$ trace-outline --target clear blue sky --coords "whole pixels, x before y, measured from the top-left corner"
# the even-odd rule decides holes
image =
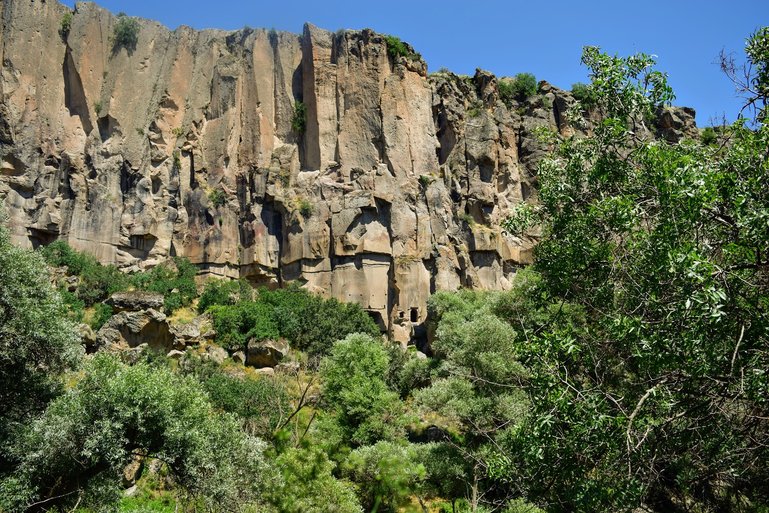
[[[97,3],[113,11],[154,19],[172,28],[183,24],[198,28],[238,29],[246,25],[300,33],[305,20],[332,31],[342,28],[371,28],[379,32],[392,33],[411,43],[425,58],[431,71],[446,67],[457,73],[472,74],[477,66],[501,76],[527,71],[562,88],[569,88],[573,82],[587,81],[585,69],[578,64],[582,46],[590,44],[621,55],[643,52],[657,55],[660,69],[669,73],[671,83],[678,97],[675,104],[695,107],[699,126],[706,125],[711,118],[734,118],[740,106],[731,84],[721,73],[715,62],[722,47],[742,58],[745,38],[758,27],[769,24],[769,0],[657,0],[635,1],[618,0],[582,1],[556,0],[544,1],[464,0],[393,0],[374,2],[364,0],[218,1],[176,0],[102,0]]]

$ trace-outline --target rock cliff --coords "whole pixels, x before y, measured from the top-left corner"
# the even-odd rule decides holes
[[[543,152],[532,133],[538,125],[567,130],[563,120],[571,95],[541,82],[538,96],[509,106],[500,101],[496,78],[485,71],[468,78],[441,72],[428,75],[425,63],[409,46],[405,56],[389,52],[386,37],[368,30],[331,33],[308,24],[301,35],[248,28],[234,32],[180,28],[172,31],[150,20],[139,20],[138,41],[128,49],[113,38],[117,17],[92,3],[78,3],[65,28],[61,22],[71,10],[53,0],[1,0],[0,49],[0,198],[6,202],[15,242],[32,247],[59,239],[128,270],[153,265],[171,256],[186,256],[204,273],[249,279],[254,284],[276,285],[296,279],[314,291],[363,305],[397,339],[406,341],[425,318],[427,297],[436,290],[464,288],[505,289],[517,267],[530,261],[532,243],[501,233],[498,224],[512,206],[535,193],[535,161]],[[691,119],[669,118],[670,131]]]

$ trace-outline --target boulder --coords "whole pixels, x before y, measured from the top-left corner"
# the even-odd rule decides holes
[[[227,351],[219,346],[210,345],[206,347],[206,353],[205,357],[210,360],[217,364],[221,365],[229,356]]]
[[[122,349],[135,347],[145,344],[153,349],[160,350],[166,353],[173,348],[173,339],[165,315],[153,309],[134,312],[122,311],[112,317],[96,334],[97,345],[101,347]]]
[[[211,342],[215,334],[211,329],[212,320],[210,314],[203,314],[186,323],[175,323],[171,325],[170,330],[174,339],[174,347],[180,349],[190,346],[196,346]]]
[[[232,360],[236,363],[243,365],[247,364],[246,363],[246,356],[244,352],[242,351],[236,351],[232,356]]]
[[[162,294],[152,292],[140,291],[130,291],[128,292],[121,292],[115,293],[106,301],[116,312],[127,311],[136,311],[152,309],[159,310],[163,308],[164,302],[164,298]]]
[[[289,344],[285,339],[257,341],[253,339],[248,342],[247,349],[246,364],[255,368],[274,367],[289,353]]]
[[[299,362],[292,361],[290,362],[285,362],[277,364],[274,368],[275,372],[283,374],[295,374],[299,372],[300,366]]]
[[[171,359],[178,360],[184,357],[185,353],[184,351],[176,350],[170,350],[166,355],[167,358]]]

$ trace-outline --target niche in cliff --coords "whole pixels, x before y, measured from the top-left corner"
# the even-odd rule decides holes
[[[67,44],[64,61],[62,67],[63,71],[64,93],[65,105],[71,115],[79,117],[82,126],[85,133],[88,134],[92,131],[93,127],[90,117],[82,81],[72,56],[70,47]]]

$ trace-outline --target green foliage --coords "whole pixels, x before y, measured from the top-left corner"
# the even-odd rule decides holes
[[[90,322],[90,325],[93,330],[96,331],[102,327],[113,315],[113,311],[112,307],[106,304],[102,303],[98,303],[94,305],[94,311],[93,316]]]
[[[524,101],[530,97],[535,95],[538,87],[536,79],[534,75],[529,73],[519,73],[512,78],[500,79],[497,85],[500,97],[508,107],[512,106],[513,101]]]
[[[579,82],[572,85],[571,92],[575,99],[579,101],[584,107],[588,107],[592,106],[595,102],[594,94],[592,90],[590,85]]]
[[[68,318],[60,296],[51,284],[47,267],[43,259],[37,253],[15,247],[11,244],[0,202],[0,405],[0,480],[8,470],[8,462],[15,459],[8,451],[8,445],[24,423],[40,412],[51,399],[61,391],[61,372],[78,365],[82,351],[74,326]]]
[[[702,144],[708,146],[716,143],[718,138],[717,134],[713,127],[705,127],[701,133],[701,140]]]
[[[123,46],[130,54],[134,51],[138,42],[138,38],[140,30],[140,26],[138,20],[123,13],[119,13],[116,18],[113,33],[113,53],[116,53]]]
[[[112,265],[102,265],[93,256],[74,250],[64,241],[56,241],[40,250],[48,265],[59,267],[66,267],[68,275],[80,277],[74,296],[66,292],[67,302],[76,313],[83,306],[91,306],[107,299],[113,293],[125,290],[131,287],[163,294],[165,299],[165,310],[170,313],[179,308],[190,304],[198,294],[194,279],[198,269],[186,259],[178,258],[160,265],[147,272],[138,273],[128,276]],[[103,305],[97,308],[97,318],[108,315]]]
[[[498,441],[508,458],[518,458],[518,465],[496,464],[492,476],[528,482],[528,495],[558,506],[553,510],[614,511],[644,503],[659,510],[682,498],[700,511],[729,510],[737,503],[766,504],[765,482],[769,481],[765,465],[769,436],[768,414],[769,317],[765,258],[769,233],[769,196],[763,183],[769,170],[765,149],[769,144],[769,130],[762,125],[751,131],[741,122],[724,129],[731,144],[717,151],[691,142],[676,144],[639,138],[633,126],[674,97],[662,73],[653,70],[650,56],[611,57],[587,47],[582,60],[590,66],[597,108],[606,115],[590,137],[564,139],[540,168],[540,217],[544,236],[536,250],[537,279],[528,281],[525,304],[507,302],[495,312],[514,326],[528,326],[517,352],[532,374],[526,385],[533,409],[519,430]]]
[[[249,340],[254,339],[258,341],[280,338],[280,331],[271,307],[263,302],[255,301],[243,301],[231,306],[213,306],[208,309],[212,315],[215,329],[217,333],[217,341],[224,347],[232,351],[244,350]]]
[[[291,448],[279,455],[275,462],[282,478],[269,492],[269,500],[281,513],[363,513],[352,488],[348,482],[336,479],[333,474],[334,466],[325,453],[316,446],[303,448]]]
[[[334,342],[352,333],[361,332],[375,336],[379,335],[379,329],[371,318],[356,304],[342,303],[334,299],[324,299],[296,286],[289,287],[272,291],[261,289],[254,301],[243,301],[231,306],[210,307],[220,342],[230,348],[240,348],[252,337],[260,339],[282,337],[288,339],[292,346],[316,356],[326,354]]]
[[[239,302],[253,299],[253,290],[247,281],[243,280],[211,279],[206,282],[199,299],[197,307],[199,313],[203,313],[211,307],[215,305],[230,306]]]
[[[244,430],[250,434],[265,439],[270,439],[291,413],[289,399],[286,388],[273,378],[263,377],[256,379],[246,377],[242,378],[231,376],[226,374],[216,367],[207,377],[199,376],[203,386],[214,406],[226,412],[234,414],[242,421]]]
[[[389,355],[382,342],[368,335],[362,334],[352,334],[335,344],[331,349],[330,355],[322,360],[320,369],[323,380],[323,396],[325,403],[335,415],[337,422],[344,434],[344,438],[354,446],[369,444],[381,440],[396,440],[403,432],[402,406],[396,393],[389,389],[385,380],[389,369]]]
[[[99,116],[102,110],[102,102],[99,100],[97,100],[94,104],[94,110],[97,116]]]
[[[302,217],[306,219],[310,218],[314,212],[314,208],[311,202],[303,198],[299,203],[299,212]]]
[[[353,451],[345,462],[345,473],[357,486],[358,494],[366,511],[399,511],[410,503],[410,499],[418,490],[426,475],[425,467],[419,462],[420,454],[418,447],[410,444],[398,444],[386,441],[380,441],[373,445],[359,448]]]
[[[255,503],[261,493],[267,469],[262,456],[263,443],[240,431],[235,417],[216,413],[195,380],[181,377],[164,368],[141,363],[131,366],[122,365],[114,356],[100,353],[86,366],[84,377],[71,389],[50,404],[43,415],[31,424],[14,450],[20,462],[13,475],[0,482],[1,507],[6,510],[24,509],[24,505],[46,500],[48,505],[69,508],[76,504],[101,510],[120,499],[120,472],[135,454],[144,454],[164,461],[176,483],[186,492],[188,498],[206,506],[238,511],[247,505]]]
[[[226,197],[224,191],[220,189],[213,189],[208,193],[208,197],[209,201],[214,208],[218,208],[224,205],[226,201]]]
[[[292,116],[291,125],[293,131],[297,134],[303,134],[306,128],[306,124],[307,110],[306,105],[302,102],[298,100],[294,102],[294,111]]]
[[[385,42],[387,47],[387,51],[391,58],[396,59],[399,57],[413,58],[415,54],[409,47],[409,46],[398,37],[393,35],[385,35]]]
[[[59,32],[62,37],[66,38],[70,31],[73,17],[73,13],[71,11],[67,11],[62,17],[60,24]]]
[[[197,273],[197,267],[185,258],[176,257],[172,260],[165,262],[145,272],[136,274],[131,277],[131,284],[138,289],[162,294],[164,298],[164,307],[167,312],[171,313],[177,309],[190,304],[197,296],[197,287],[195,281],[195,277]]]

